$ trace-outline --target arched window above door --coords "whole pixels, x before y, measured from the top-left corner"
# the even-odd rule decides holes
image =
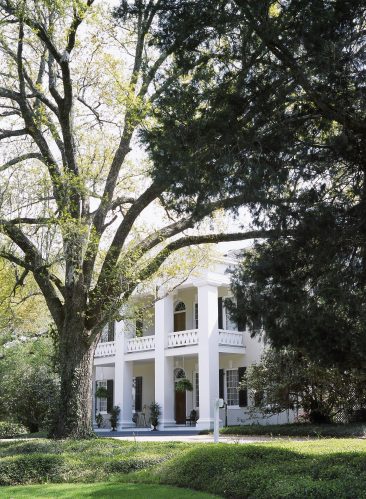
[[[175,307],[175,312],[184,312],[186,311],[186,307],[184,303],[184,302],[181,301],[177,303]]]

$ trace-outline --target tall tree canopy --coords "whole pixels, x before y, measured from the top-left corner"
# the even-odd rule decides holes
[[[161,39],[161,33],[172,21],[169,16],[172,7],[180,9],[179,1],[175,6],[169,1],[123,1],[112,17],[106,8],[90,0],[0,0],[0,47],[2,62],[0,77],[0,140],[2,145],[0,207],[1,257],[22,269],[23,280],[32,274],[44,298],[56,327],[61,381],[59,409],[53,432],[57,436],[85,436],[91,432],[91,374],[94,350],[104,325],[117,313],[139,284],[153,275],[175,250],[196,244],[254,237],[259,231],[244,231],[232,234],[211,232],[203,235],[186,232],[219,210],[233,208],[246,202],[247,197],[238,189],[231,189],[231,170],[223,168],[216,185],[209,185],[214,178],[198,157],[194,168],[184,174],[173,165],[182,148],[169,161],[173,167],[167,170],[163,161],[159,164],[158,146],[151,141],[151,155],[156,164],[135,166],[129,153],[136,143],[138,129],[153,133],[161,117],[158,110],[170,104],[175,91],[191,77],[190,70],[197,66],[196,90],[189,99],[175,102],[179,112],[191,112],[199,93],[208,90],[207,70],[214,75],[216,65],[225,54],[225,43],[230,45],[231,29],[237,34],[238,28],[218,24],[202,31],[200,38],[190,46],[190,32],[199,33],[200,28],[191,17],[175,37]],[[159,210],[165,214],[160,224],[146,223],[146,211],[155,219]],[[175,186],[180,186],[179,208],[170,194]],[[187,51],[193,52],[189,68],[181,64]],[[193,179],[211,177],[203,189]],[[248,66],[252,60],[247,56],[236,64]],[[213,4],[214,12],[220,14],[222,6]],[[222,54],[213,54],[223,41]],[[183,1],[184,15],[188,15],[187,5]],[[222,64],[218,69],[219,79],[224,68]],[[171,110],[166,107],[165,117]]]
[[[365,26],[366,7],[364,2],[318,1],[295,1],[274,3],[271,17],[262,2],[238,1],[246,18],[273,56],[296,83],[297,88],[289,114],[299,116],[294,123],[296,134],[282,146],[283,154],[292,157],[293,169],[288,162],[288,183],[280,187],[288,202],[276,209],[261,215],[266,226],[275,229],[277,236],[264,245],[257,245],[254,252],[246,256],[242,267],[235,276],[234,286],[246,304],[238,314],[249,318],[252,324],[260,324],[277,347],[292,345],[327,364],[345,366],[364,366],[366,355],[366,219],[365,214],[366,172],[365,155],[366,151]],[[285,120],[280,129],[287,129]]]
[[[179,171],[182,180],[189,171],[195,171],[194,182],[187,186],[182,182],[174,184],[170,201],[184,207],[187,197],[198,191],[211,196],[215,191],[237,193],[243,197],[251,211],[254,227],[265,229],[272,236],[268,243],[256,246],[256,253],[248,255],[243,266],[235,275],[234,288],[246,304],[236,311],[239,321],[249,320],[255,331],[260,323],[276,346],[292,345],[323,361],[340,364],[363,365],[366,353],[365,300],[366,255],[365,180],[366,127],[365,86],[365,5],[364,1],[308,0],[271,1],[237,0],[233,2],[173,2],[160,27],[161,44],[167,43],[189,24],[191,33],[176,60],[176,66],[187,69],[187,81],[160,97],[159,126],[146,132],[157,168],[156,175]],[[208,59],[203,67],[195,64],[202,51]],[[176,101],[185,102],[185,107],[173,105]]]

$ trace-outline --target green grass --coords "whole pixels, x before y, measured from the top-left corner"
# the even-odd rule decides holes
[[[235,445],[226,444],[199,446],[161,465],[155,472],[159,474],[163,483],[185,486],[189,485],[193,488],[229,497],[246,497],[262,499],[283,498],[357,498],[366,497],[366,442],[353,439],[344,440],[337,439],[301,442],[281,441],[257,444]]]
[[[226,435],[255,436],[270,436],[313,437],[349,438],[354,437],[358,438],[366,435],[366,424],[338,424],[320,425],[306,424],[302,423],[300,424],[268,425],[253,425],[233,426],[225,427],[220,430],[221,434]]]
[[[248,444],[193,444],[177,442],[130,442],[107,439],[99,439],[84,441],[54,441],[48,440],[8,441],[0,443],[0,484],[19,484],[46,483],[38,489],[0,488],[0,497],[12,497],[21,492],[28,497],[37,496],[37,489],[46,494],[51,482],[69,483],[52,497],[66,497],[60,493],[70,493],[72,497],[78,497],[78,493],[90,492],[89,497],[113,497],[112,492],[138,498],[132,491],[143,490],[146,484],[153,486],[177,486],[183,488],[169,497],[185,497],[186,489],[193,489],[222,497],[259,499],[300,498],[329,499],[366,497],[366,440],[354,439],[323,439],[298,441],[278,440]],[[151,492],[144,492],[144,497],[153,497],[156,489],[156,497],[164,497],[165,489],[150,488]],[[78,483],[84,482],[83,486],[69,488]]]
[[[86,440],[72,440],[62,441],[42,439],[7,441],[0,443],[0,485],[11,485],[50,482],[84,482],[103,481],[108,476],[118,473],[128,473],[149,468],[175,456],[186,448],[187,444],[176,442],[168,443],[124,442],[112,439],[96,439]]]
[[[27,498],[31,497],[44,498],[63,498],[67,499],[92,497],[105,498],[114,498],[125,497],[137,499],[156,498],[188,498],[207,499],[216,497],[210,494],[168,486],[149,484],[123,483],[113,482],[100,482],[91,484],[56,484],[36,485],[12,487],[5,487],[0,490],[0,496],[6,498]]]

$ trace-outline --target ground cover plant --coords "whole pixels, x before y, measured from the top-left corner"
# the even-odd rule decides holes
[[[67,484],[35,485],[15,487],[5,487],[3,490],[4,495],[8,494],[12,497],[35,497],[39,498],[43,497],[47,498],[54,497],[68,499],[96,496],[99,498],[114,498],[127,497],[136,499],[157,498],[162,499],[175,497],[184,498],[189,498],[206,499],[215,497],[214,495],[175,487],[152,484],[109,482],[100,482],[89,484]]]
[[[274,425],[253,425],[231,426],[225,427],[220,430],[222,435],[251,436],[261,435],[265,436],[300,437],[321,437],[344,438],[357,437],[357,438],[366,436],[366,424],[331,424],[319,425],[303,423],[294,424]]]
[[[175,442],[158,443],[133,441],[129,442],[109,439],[99,439],[84,441],[53,441],[42,439],[29,441],[10,441],[0,443],[0,483],[4,485],[45,483],[54,482],[84,482],[85,487],[78,490],[92,490],[87,482],[95,482],[94,493],[103,498],[102,490],[126,491],[125,484],[146,484],[179,486],[218,495],[222,497],[278,498],[282,497],[346,498],[366,496],[366,442],[361,439],[323,439],[299,441],[280,440],[240,445],[214,444],[194,444]],[[0,492],[14,496],[23,492],[28,497],[39,489],[10,488],[4,487]],[[61,493],[73,490],[73,497],[77,497],[78,489],[59,488]],[[145,496],[154,497],[151,493]]]
[[[137,442],[122,442],[110,439],[68,440],[61,441],[42,439],[2,442],[0,446],[0,485],[14,485],[50,482],[72,482],[101,481],[117,473],[128,473],[138,470],[146,469],[178,454],[186,448],[187,444],[173,442],[168,444]]]

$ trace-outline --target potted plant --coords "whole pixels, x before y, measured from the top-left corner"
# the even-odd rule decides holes
[[[118,406],[114,406],[110,414],[110,422],[112,429],[112,431],[116,431],[118,421],[120,413],[120,407]]]
[[[106,398],[108,397],[108,393],[107,388],[103,387],[105,386],[100,386],[96,389],[95,396],[98,398]]]
[[[157,431],[157,427],[159,423],[159,417],[161,414],[161,409],[160,405],[156,402],[152,402],[149,407],[151,424],[153,427],[153,431]]]
[[[101,427],[103,423],[103,417],[101,413],[99,413],[95,416],[95,420],[98,428],[102,428]]]
[[[193,386],[190,380],[186,378],[182,378],[176,383],[175,387],[176,391],[184,392],[185,391],[193,391]]]

